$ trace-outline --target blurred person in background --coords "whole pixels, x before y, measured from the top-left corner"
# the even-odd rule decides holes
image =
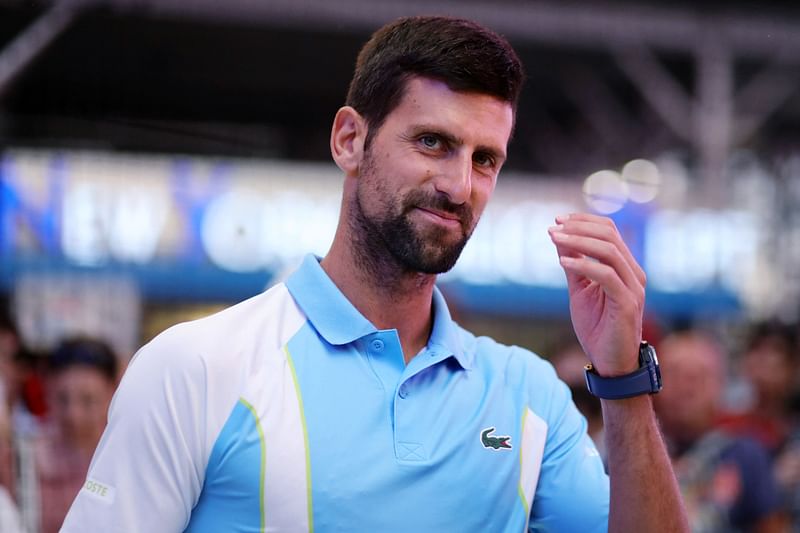
[[[12,496],[10,481],[6,479],[0,482],[0,533],[23,533],[22,519],[15,501]],[[10,413],[5,402],[0,402],[0,456],[5,469],[9,470],[3,477],[13,477],[12,470],[12,434]],[[2,374],[0,374],[0,395],[5,395],[5,384]]]
[[[6,300],[0,300],[0,533],[23,531],[35,533],[38,522],[38,509],[31,509],[31,515],[27,516],[20,512],[20,507],[24,510],[25,502],[32,502],[29,481],[33,474],[31,446],[31,438],[38,433],[41,423],[28,407],[25,395],[26,383],[33,383],[37,385],[26,389],[41,391],[37,377],[31,371],[33,367],[28,363],[35,360],[23,346],[16,324],[8,310]],[[43,408],[43,401],[36,404]]]
[[[91,458],[106,424],[107,413],[117,382],[118,361],[116,356],[108,344],[98,339],[81,337],[66,340],[60,343],[50,356],[46,386],[49,398],[50,412],[47,424],[38,438],[34,442],[34,455],[36,490],[40,512],[40,532],[45,533],[54,533],[58,531],[72,501],[85,481]]]
[[[14,490],[13,433],[11,422],[11,408],[14,403],[14,396],[13,389],[16,385],[17,381],[16,362],[17,352],[19,348],[19,339],[16,327],[11,318],[4,308],[0,308],[0,410],[3,422],[0,437],[0,485],[4,486],[12,494]]]
[[[0,533],[23,533],[22,520],[12,494],[14,473],[13,446],[13,437],[10,411],[6,401],[0,401]],[[8,332],[0,323],[0,398],[7,398],[6,382],[12,363],[12,355],[8,349],[9,345]]]
[[[34,436],[39,432],[42,420],[46,413],[46,401],[44,397],[44,386],[42,382],[41,368],[44,358],[29,350],[23,343],[15,322],[5,306],[0,302],[0,375],[4,380],[6,389],[3,398],[11,416],[14,435],[23,437]]]
[[[741,374],[749,389],[752,404],[742,413],[737,413],[726,417],[720,422],[728,431],[750,436],[762,443],[774,457],[778,454],[797,425],[797,416],[793,408],[793,402],[797,389],[799,362],[796,339],[793,331],[788,327],[777,324],[759,324],[753,328],[740,361]]]
[[[656,410],[673,460],[676,474],[683,493],[693,532],[720,533],[732,531],[753,532],[786,532],[787,524],[780,503],[777,485],[773,476],[767,451],[757,441],[732,434],[717,427],[726,379],[725,353],[720,345],[709,335],[697,330],[688,330],[670,335],[660,343],[659,356],[664,381],[668,384],[655,399]]]
[[[722,421],[722,427],[731,432],[751,437],[762,443],[773,458],[773,469],[781,489],[782,498],[786,507],[790,510],[795,531],[800,531],[800,427],[797,410],[798,376],[800,369],[800,359],[795,331],[792,327],[773,323],[755,325],[751,333],[741,360],[742,375],[751,388],[752,405],[746,412],[728,417]]]

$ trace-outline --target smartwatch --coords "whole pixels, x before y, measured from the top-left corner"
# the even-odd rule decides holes
[[[641,342],[639,349],[639,369],[629,374],[615,377],[603,377],[596,373],[591,363],[585,366],[585,375],[587,387],[590,393],[597,397],[604,399],[623,399],[641,395],[658,393],[662,387],[661,374],[655,349],[646,342]]]

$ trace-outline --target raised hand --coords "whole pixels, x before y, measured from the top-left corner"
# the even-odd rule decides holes
[[[556,225],[549,229],[551,239],[554,243],[567,278],[572,322],[578,339],[597,372],[606,377],[628,374],[638,368],[638,347],[641,340],[642,319],[645,299],[646,275],[633,257],[614,224],[609,218],[585,213],[556,216]]]

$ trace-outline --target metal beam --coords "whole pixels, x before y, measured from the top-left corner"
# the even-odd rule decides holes
[[[734,130],[733,144],[740,144],[750,138],[777,109],[793,96],[800,86],[800,73],[772,64],[765,67],[737,92],[735,99],[735,108],[738,113]]]
[[[35,21],[12,40],[0,53],[0,102],[13,83],[36,58],[40,54],[67,28],[87,3],[86,1],[74,1],[62,0],[56,2]]]
[[[731,146],[734,110],[734,93],[733,62],[728,48],[714,39],[709,38],[708,42],[697,51],[697,85],[693,111],[692,115],[695,121],[695,135],[694,144],[698,152],[700,176],[703,180],[705,200],[715,209],[724,205],[729,188],[725,187],[726,181],[726,168]]]
[[[613,55],[621,69],[638,88],[645,100],[671,130],[684,140],[693,141],[694,137],[691,121],[691,97],[662,65],[652,51],[643,46],[617,49]]]
[[[267,2],[252,0],[162,0],[108,0],[108,4],[122,11],[128,10],[160,17],[187,17],[272,26],[302,26],[347,31],[372,31],[387,21],[400,16],[424,13],[439,13],[472,18],[489,26],[516,41],[542,42],[583,47],[639,45],[662,50],[692,52],[709,35],[714,35],[736,55],[767,58],[779,55],[788,63],[800,65],[800,22],[777,16],[726,13],[702,15],[687,9],[648,6],[590,3],[564,5],[551,2],[530,2],[505,3],[500,6],[487,1],[461,2],[454,0],[274,0]]]

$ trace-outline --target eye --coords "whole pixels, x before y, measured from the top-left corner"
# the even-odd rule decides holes
[[[434,135],[427,134],[419,137],[419,142],[425,147],[429,149],[438,149],[442,148],[442,142],[440,138]]]
[[[495,162],[494,158],[490,155],[486,153],[479,152],[474,154],[473,155],[473,160],[476,165],[487,168],[492,168],[495,166]]]

